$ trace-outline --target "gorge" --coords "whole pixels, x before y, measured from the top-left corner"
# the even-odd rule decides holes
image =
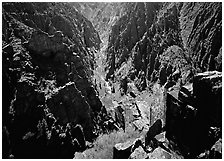
[[[73,2],[64,3],[60,2],[2,2],[2,158],[29,159],[45,158],[106,159],[125,159],[216,158],[222,158],[222,2]]]

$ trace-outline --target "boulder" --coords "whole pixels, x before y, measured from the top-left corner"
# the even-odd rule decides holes
[[[216,159],[222,159],[222,139],[220,138],[212,147],[210,151],[209,158]]]
[[[131,152],[133,144],[133,143],[132,141],[128,141],[124,143],[119,143],[114,146],[113,151],[113,159],[128,159],[131,154],[132,150]]]
[[[197,125],[195,124],[196,118],[196,114],[197,110],[191,106],[185,104],[179,100],[178,99],[178,90],[173,90],[167,93],[166,106],[167,107],[166,112],[166,127],[165,125],[166,133],[166,138],[175,142],[179,145],[181,150],[186,151],[190,150],[185,146],[189,147],[191,143],[192,145],[196,143],[195,133],[191,131],[196,131],[197,129]]]
[[[138,138],[134,140],[130,140],[126,142],[122,143],[119,143],[114,146],[113,151],[113,158],[116,159],[128,159],[132,152],[134,152],[136,148],[140,147],[141,146],[143,147],[144,138],[143,137],[139,137],[141,138]]]
[[[140,147],[138,146],[144,147],[144,137],[140,136],[142,137],[137,138],[133,143],[131,151],[132,153],[136,148]]]
[[[148,104],[144,101],[136,101],[136,106],[138,110],[140,115],[142,118],[146,118],[147,117],[148,109],[149,111]]]
[[[193,79],[193,85],[191,84],[184,86],[179,90],[172,90],[167,93],[166,106],[167,107],[166,114],[166,137],[170,140],[172,140],[177,143],[182,152],[185,157],[189,157],[188,154],[193,158],[203,152],[205,149],[213,144],[214,137],[209,135],[209,131],[210,127],[221,127],[221,112],[222,108],[221,101],[221,91],[222,87],[221,82],[221,77],[222,77],[220,72],[213,71],[211,72],[206,72],[197,74]],[[193,94],[192,91],[192,86],[193,88]]]
[[[133,123],[132,123],[136,130],[143,131],[141,130],[147,129],[149,125],[149,121],[148,120],[139,118],[139,119],[133,121]]]
[[[148,146],[153,138],[157,135],[162,132],[162,123],[161,119],[160,119],[156,120],[156,121],[149,129],[146,135],[145,140],[145,146]]]
[[[159,75],[160,84],[163,85],[166,83],[167,79],[166,67],[163,66],[160,68]]]
[[[86,159],[86,156],[84,152],[76,152],[74,155],[74,159]]]
[[[143,146],[140,146],[133,151],[135,152],[132,152],[129,158],[130,159],[143,159],[147,158],[147,154],[142,147]]]
[[[166,136],[165,138],[166,132],[163,132],[155,136],[155,140],[156,139],[160,142],[165,142],[166,140]]]
[[[130,96],[132,96],[134,98],[136,98],[136,94],[132,91],[130,92]]]
[[[172,155],[171,154],[160,147],[156,148],[152,153],[149,153],[147,159],[171,159],[172,157]]]
[[[123,130],[125,130],[125,123],[124,112],[123,114],[124,110],[121,106],[117,106],[115,109],[115,119],[116,121]]]
[[[170,151],[169,152],[164,149],[160,147],[156,148],[152,153],[149,153],[147,159],[183,159],[183,156],[182,156],[178,154],[173,151],[168,150]]]
[[[221,72],[213,71],[207,71],[209,72],[200,73],[195,76],[193,80],[193,91],[196,102],[195,103],[198,110],[200,114],[201,120],[202,118],[201,122],[204,122],[204,124],[212,126],[216,126],[220,127],[222,124],[222,74]]]

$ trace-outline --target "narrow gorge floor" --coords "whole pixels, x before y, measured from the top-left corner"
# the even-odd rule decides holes
[[[127,82],[127,91],[125,92],[120,86],[119,82],[114,82],[110,80],[106,81],[105,62],[106,56],[107,43],[108,40],[104,40],[99,51],[95,53],[96,63],[97,65],[94,71],[94,76],[93,78],[95,82],[99,97],[101,101],[105,107],[109,115],[113,117],[120,125],[120,128],[118,124],[117,130],[108,131],[108,133],[102,134],[93,142],[93,146],[83,152],[74,154],[76,159],[113,159],[113,148],[115,144],[122,143],[129,141],[133,141],[140,137],[140,138],[145,136],[147,132],[149,127],[159,118],[163,118],[164,111],[163,88],[159,84],[155,84],[151,90],[147,89],[141,92],[135,87],[134,82]],[[118,110],[121,109],[121,111]]]

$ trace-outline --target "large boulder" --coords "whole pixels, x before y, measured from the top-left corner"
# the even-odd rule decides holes
[[[220,72],[213,71],[211,72],[206,72],[197,74],[193,79],[193,85],[189,84],[184,86],[179,90],[172,90],[167,93],[166,105],[167,109],[166,114],[166,137],[170,140],[172,140],[177,143],[182,152],[185,157],[195,157],[213,145],[216,140],[215,135],[209,133],[210,127],[221,127],[221,118],[222,116],[221,111],[222,107],[221,92],[222,87],[221,78],[222,76]]]
[[[195,136],[195,131],[197,131],[196,118],[197,109],[189,105],[187,105],[178,99],[178,95],[179,91],[177,90],[173,90],[167,93],[167,95],[166,108],[167,106],[166,113],[166,127],[165,125],[166,132],[166,136],[168,139],[173,141],[177,143],[182,151],[183,151],[183,155],[187,155],[189,151],[189,146],[196,144],[198,137]]]
[[[114,146],[113,151],[113,159],[128,159],[132,152],[134,152],[136,148],[143,147],[144,147],[143,142],[144,144],[144,139],[145,138],[142,137],[138,138],[134,140],[132,139],[127,141],[123,143],[119,143]]]
[[[125,121],[124,114],[124,110],[120,105],[116,107],[115,110],[115,120],[122,129],[125,130]]]
[[[156,121],[149,129],[146,135],[145,140],[145,146],[148,146],[153,138],[157,135],[161,133],[162,131],[162,123],[161,119],[160,119]]]
[[[169,152],[160,147],[159,147],[157,148],[153,151],[154,152],[148,154],[147,159],[183,159],[183,157],[179,155],[172,151]]]
[[[129,158],[130,159],[143,159],[147,158],[147,154],[142,147],[143,146],[140,146],[134,150],[134,153],[133,151]]]
[[[200,73],[195,76],[193,80],[193,90],[194,96],[196,100],[195,104],[198,109],[203,120],[202,120],[205,124],[213,126],[219,126],[219,128],[222,124],[222,74],[221,72],[213,71],[207,71],[209,72]]]
[[[172,158],[171,154],[160,147],[156,148],[152,153],[149,153],[147,159],[171,159]]]
[[[160,142],[165,142],[166,141],[166,137],[165,136],[166,132],[163,132],[155,136],[155,139],[159,141]]]

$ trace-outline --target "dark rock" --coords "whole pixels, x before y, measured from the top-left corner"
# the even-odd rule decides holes
[[[44,57],[51,57],[55,56],[52,54],[56,54],[59,51],[66,51],[66,47],[64,43],[63,45],[63,36],[62,32],[59,36],[59,34],[56,34],[52,37],[51,37],[47,34],[43,32],[38,31],[33,33],[31,39],[29,41],[29,49],[36,52]]]
[[[193,85],[192,83],[187,85],[181,87],[181,88],[178,94],[178,99],[183,102],[189,105],[194,106],[193,90]]]
[[[4,126],[2,129],[2,158],[4,159],[8,159],[10,155],[10,148],[11,150],[10,146],[10,142],[9,133],[6,127]]]
[[[139,147],[139,146],[144,147],[144,138],[142,137],[138,138],[133,142],[133,143],[131,151],[134,152],[135,149]]]
[[[75,137],[72,141],[73,147],[75,152],[76,152],[80,151],[81,147],[77,139]]]
[[[200,113],[201,117],[204,117],[202,121],[208,126],[216,126],[220,127],[222,124],[222,73],[220,72],[214,71],[210,71],[208,72],[200,73],[195,76],[193,82],[193,91],[196,101],[195,103],[197,108]]]
[[[216,159],[222,159],[222,139],[219,139],[212,147],[210,151],[209,158]]]
[[[185,149],[182,151],[186,151],[190,150],[185,146],[188,145],[189,147],[189,144],[194,144],[197,139],[195,137],[194,133],[190,132],[193,130],[193,131],[197,129],[197,125],[195,124],[196,118],[196,114],[197,110],[194,108],[190,106],[185,104],[185,105],[179,100],[178,99],[178,90],[174,90],[167,93],[167,100],[166,104],[167,108],[166,113],[166,123],[165,127],[166,131],[166,137],[170,140],[172,140],[178,143],[178,146],[180,143],[180,149]]]
[[[159,76],[160,84],[163,85],[166,83],[167,79],[166,67],[161,67],[159,72]]]
[[[94,54],[95,50],[91,51],[87,48],[92,48],[99,49],[100,40],[99,36],[89,21],[68,4],[64,3],[29,3],[4,3],[3,20],[3,84],[4,97],[3,124],[8,128],[11,149],[11,153],[14,158],[73,158],[74,152],[86,149],[85,138],[92,140],[93,120],[97,112],[101,111],[102,104],[99,99],[90,79],[94,65]],[[75,125],[78,123],[82,125],[84,131],[76,129],[78,144],[77,146],[70,134],[70,128],[65,127],[66,124],[71,122]],[[8,150],[7,139],[6,140],[3,151],[5,158]]]
[[[131,91],[130,94],[133,98],[137,98],[136,97],[135,93]]]
[[[192,85],[184,86],[179,90],[175,90],[168,92],[167,96],[167,100],[166,125],[166,137],[171,140],[175,141],[186,157],[195,157],[213,145],[215,140],[216,134],[212,134],[210,128],[212,126],[220,127],[221,123],[221,85],[221,73],[217,72],[204,72],[196,75],[193,80],[193,95],[192,92]],[[214,107],[211,111],[210,107]],[[194,131],[194,133],[191,132]],[[190,156],[187,155],[190,154]]]
[[[124,116],[124,112],[123,114],[124,110],[121,106],[117,106],[115,109],[115,120],[120,126],[124,131],[125,129],[125,121],[124,118],[125,120]]]
[[[148,146],[149,145],[151,140],[157,135],[162,132],[162,121],[159,119],[160,120],[156,120],[156,121],[149,129],[145,137],[145,146]]]
[[[86,149],[86,143],[85,136],[83,132],[83,130],[81,126],[77,124],[73,129],[72,127],[71,134],[72,138],[77,139],[78,143],[78,144],[80,147],[80,149],[78,149],[82,151]],[[75,144],[77,144],[76,141]],[[77,140],[72,140],[75,141]]]
[[[83,126],[84,133],[87,139],[91,139],[92,137],[92,130],[93,130],[90,113],[91,110],[89,105],[86,101],[86,99],[82,96],[81,92],[77,89],[75,83],[69,83],[64,86],[65,87],[60,88],[58,92],[54,95],[52,95],[50,99],[47,100],[47,104],[50,110],[58,120],[60,123],[65,124],[70,122],[79,123]]]
[[[132,151],[133,142],[131,141],[130,141],[123,143],[119,143],[114,146],[113,149],[113,159],[128,159],[131,154],[131,149]]]
[[[134,152],[137,148],[145,146],[143,145],[144,139],[145,138],[141,137],[133,141],[134,140],[130,140],[124,143],[119,143],[114,146],[113,151],[113,158],[116,159],[128,159],[132,152]]]

